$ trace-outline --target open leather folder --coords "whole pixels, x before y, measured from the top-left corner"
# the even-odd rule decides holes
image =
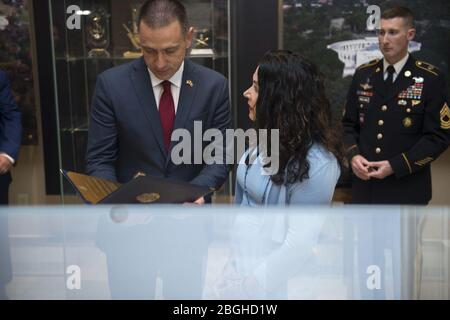
[[[192,202],[203,196],[207,195],[215,191],[214,189],[200,186],[181,181],[178,181],[160,177],[148,176],[142,173],[138,173],[132,180],[124,184],[117,183],[112,181],[91,176],[69,171],[61,170],[61,172],[69,181],[85,203],[92,204],[137,204],[141,203],[145,204],[152,203],[177,203]]]

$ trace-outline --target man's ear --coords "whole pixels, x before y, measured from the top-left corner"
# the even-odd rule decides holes
[[[414,28],[410,28],[407,33],[407,37],[408,41],[412,41],[414,38],[416,33],[416,29]]]
[[[186,44],[186,48],[190,48],[192,44],[193,38],[194,29],[193,27],[189,27],[189,28],[186,33],[185,38]]]

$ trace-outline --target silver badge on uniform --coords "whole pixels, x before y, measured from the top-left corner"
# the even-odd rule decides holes
[[[358,98],[359,102],[370,103],[370,97],[363,96],[359,96]]]

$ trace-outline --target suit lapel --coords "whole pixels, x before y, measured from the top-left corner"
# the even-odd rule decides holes
[[[187,121],[188,117],[192,110],[192,106],[197,90],[199,86],[198,77],[196,76],[195,67],[188,59],[185,59],[184,69],[182,79],[178,104],[175,120],[174,126],[174,130],[185,127],[185,122]],[[170,154],[172,147],[177,143],[172,141],[170,146],[169,153]],[[166,167],[170,161],[170,155],[166,160]]]
[[[186,121],[188,117],[192,110],[192,104],[198,88],[199,86],[198,79],[195,72],[195,66],[190,62],[186,58],[185,65],[181,84],[180,93],[177,111],[174,126],[174,130],[179,128],[183,128]]]
[[[143,58],[141,58],[135,62],[133,71],[131,74],[131,80],[135,89],[138,98],[142,109],[147,119],[150,123],[155,137],[158,143],[160,150],[165,157],[166,155],[165,147],[164,145],[162,129],[160,121],[159,113],[157,109],[156,103],[148,70]]]

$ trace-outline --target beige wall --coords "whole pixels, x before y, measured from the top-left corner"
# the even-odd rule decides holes
[[[46,203],[44,174],[42,148],[38,146],[22,146],[20,151],[18,165],[12,169],[13,181],[10,188],[10,197],[9,195],[10,204],[16,205],[39,204],[44,204]]]
[[[432,180],[433,198],[430,204],[435,205],[450,205],[450,148],[437,159],[437,160],[433,162],[432,167]]]

